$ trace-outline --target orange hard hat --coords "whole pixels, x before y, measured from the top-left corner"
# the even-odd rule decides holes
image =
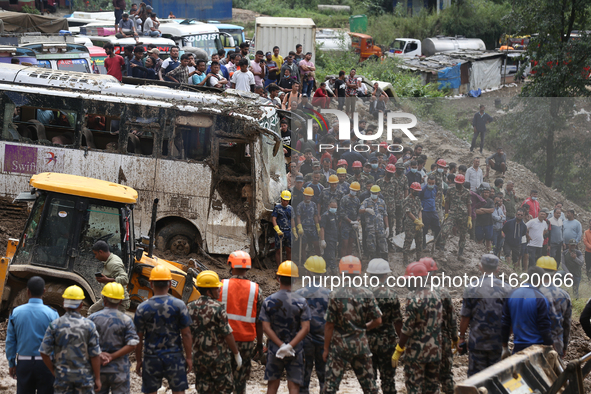
[[[465,181],[465,176],[461,174],[455,175],[454,182],[458,184],[463,184]]]
[[[406,267],[405,276],[406,277],[418,277],[427,276],[428,272],[424,264],[420,262],[413,262]]]
[[[419,183],[417,182],[413,182],[410,187],[412,189],[416,191],[422,191],[422,189]]]
[[[386,171],[390,173],[395,173],[396,171],[396,169],[394,164],[388,164],[386,167]]]
[[[348,166],[348,162],[346,160],[342,159],[340,159],[339,161],[338,159],[337,166],[343,165]]]
[[[352,165],[353,168],[362,168],[363,166],[361,162],[359,161],[354,161]]]
[[[252,265],[251,264],[251,259],[250,255],[246,252],[239,250],[231,253],[228,258],[228,263],[232,268],[251,269]]]
[[[424,265],[428,272],[437,271],[438,269],[437,265],[433,258],[429,257],[424,257],[420,259],[419,262],[420,263],[424,264]]]
[[[341,273],[354,274],[361,274],[362,266],[360,260],[356,257],[352,255],[342,257],[339,263],[339,269]]]
[[[443,159],[439,159],[436,164],[441,167],[445,167],[444,168],[448,167],[448,166],[445,160]]]

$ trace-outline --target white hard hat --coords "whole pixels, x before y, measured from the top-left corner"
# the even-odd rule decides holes
[[[366,271],[369,274],[385,274],[390,273],[392,272],[390,268],[389,264],[386,260],[379,258],[375,258],[377,259],[373,259],[369,262],[368,267]]]

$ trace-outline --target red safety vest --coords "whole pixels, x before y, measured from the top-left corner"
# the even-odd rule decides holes
[[[224,279],[219,299],[225,306],[228,319],[233,332],[234,339],[239,342],[253,342],[256,338],[256,323],[257,303],[259,291],[259,285],[246,279],[231,278],[233,279]]]

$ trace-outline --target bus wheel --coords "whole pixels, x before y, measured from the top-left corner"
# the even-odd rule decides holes
[[[197,232],[191,225],[184,223],[171,223],[160,230],[156,238],[156,246],[160,251],[170,250],[174,255],[185,256],[190,254],[197,236]]]

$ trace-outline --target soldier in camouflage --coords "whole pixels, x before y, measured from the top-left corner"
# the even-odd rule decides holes
[[[292,195],[291,198],[291,205],[293,209],[294,213],[294,221],[295,219],[296,211],[299,204],[303,201],[304,197],[303,192],[304,191],[303,184],[303,176],[299,175],[295,177],[295,184],[291,190]],[[299,243],[303,240],[297,236],[297,230],[292,233],[291,245],[292,247],[292,260],[297,261],[300,259],[299,252]]]
[[[356,237],[358,237],[359,221],[359,212],[360,202],[356,195],[360,192],[360,187],[358,183],[353,182],[350,187],[350,192],[342,197],[338,212],[339,224],[340,242],[341,256],[350,255],[352,252],[352,247]]]
[[[320,215],[324,214],[328,209],[328,206],[331,200],[335,200],[338,204],[343,196],[343,194],[341,191],[337,190],[338,186],[338,177],[335,175],[330,175],[328,183],[329,183],[329,187],[323,190],[321,194],[320,203]]]
[[[449,167],[444,159],[440,159],[436,161],[437,169],[431,173],[435,176],[435,184],[437,188],[436,203],[436,209],[439,217],[443,217],[443,207],[445,198],[443,194],[444,189],[444,185],[446,185],[447,177],[445,171],[445,169]]]
[[[320,214],[321,195],[323,190],[324,190],[324,186],[320,182],[321,177],[324,177],[320,170],[315,170],[312,176],[312,180],[304,184],[305,188],[311,188],[314,194],[312,200],[316,205],[318,210],[318,214]]]
[[[370,261],[366,272],[377,277],[379,284],[375,287],[371,289],[377,302],[379,308],[382,313],[382,324],[376,328],[367,331],[369,345],[372,356],[372,362],[377,379],[377,371],[380,372],[382,394],[396,394],[395,380],[396,370],[391,364],[390,359],[395,350],[396,344],[401,331],[402,323],[402,316],[400,308],[400,302],[394,289],[387,285],[386,281],[390,273],[392,272],[387,261],[383,259],[375,259]]]
[[[396,172],[395,165],[389,164],[386,168],[384,177],[377,180],[376,185],[380,187],[383,198],[386,205],[388,218],[389,222],[387,227],[393,228],[397,225],[394,223],[396,220],[397,186],[393,181],[394,175],[392,175]]]
[[[101,389],[96,394],[126,394],[130,392],[130,365],[128,354],[134,350],[139,342],[139,338],[136,332],[135,327],[131,318],[117,309],[124,298],[124,288],[118,283],[108,283],[102,290],[104,308],[88,317],[95,325],[100,338],[101,357]]]
[[[289,393],[298,392],[303,382],[304,373],[303,368],[303,341],[310,329],[310,309],[305,299],[291,292],[292,281],[299,276],[298,269],[296,265],[290,261],[285,261],[278,267],[277,278],[280,286],[279,291],[266,298],[261,309],[260,316],[263,325],[263,329],[268,339],[268,351],[264,377],[268,382],[267,394],[273,394],[277,393],[282,375],[285,370]]]
[[[415,181],[411,186],[411,193],[404,199],[403,210],[405,216],[404,219],[404,228],[405,236],[403,248],[403,265],[409,265],[410,252],[413,239],[415,242],[415,250],[418,261],[421,255],[423,235],[422,230],[423,225],[422,220],[422,207],[421,202],[418,196],[421,190],[420,185]]]
[[[570,296],[564,289],[554,286],[553,281],[549,281],[547,278],[542,281],[538,289],[545,297],[549,303],[550,320],[552,324],[551,333],[555,349],[561,357],[565,354],[569,342],[572,312],[572,305]],[[547,256],[543,256],[538,259],[536,266],[543,268],[551,277],[558,275],[557,271],[557,263],[554,258]]]
[[[281,192],[281,202],[275,206],[271,215],[273,227],[276,233],[275,238],[275,257],[277,266],[280,264],[283,258],[282,253],[282,249],[285,249],[287,259],[291,260],[292,244],[292,235],[297,239],[297,232],[291,229],[295,230],[295,215],[294,210],[289,203],[292,196],[290,192],[286,190]]]
[[[379,198],[380,186],[374,185],[371,189],[371,197],[364,200],[360,207],[359,211],[360,215],[365,215],[365,231],[367,232],[366,243],[367,249],[365,254],[372,258],[388,258],[388,246],[387,239],[389,235],[389,227],[388,216],[385,201]]]
[[[199,299],[191,303],[187,307],[192,320],[190,327],[193,339],[193,363],[196,380],[195,385],[198,393],[212,393],[231,394],[234,390],[231,358],[233,353],[239,370],[242,365],[242,360],[235,341],[229,324],[224,305],[218,301],[221,283],[217,274],[213,271],[202,271],[197,278],[197,286],[201,295]]]
[[[166,378],[172,391],[183,393],[188,387],[187,374],[192,368],[192,340],[190,330],[191,319],[186,306],[183,301],[174,297],[168,293],[171,285],[172,276],[170,270],[161,264],[151,269],[150,279],[154,296],[140,304],[136,311],[134,321],[140,341],[136,349],[136,373],[142,375],[142,393],[155,393],[162,385],[162,379]],[[183,347],[185,352],[183,356]]]
[[[442,391],[445,394],[454,394],[454,382],[452,369],[453,365],[453,349],[456,349],[458,345],[458,330],[456,317],[451,296],[444,287],[434,289],[442,301],[444,320],[443,318],[441,348],[442,358],[440,366],[439,375]],[[419,262],[423,263],[428,273],[437,271],[438,267],[433,259],[428,256],[419,260]]]
[[[336,394],[338,390],[347,365],[350,364],[365,394],[377,394],[378,392],[366,330],[372,330],[382,323],[382,314],[372,293],[369,289],[350,285],[355,275],[361,275],[361,261],[355,256],[344,256],[339,263],[340,272],[344,275],[344,285],[330,294],[326,316],[325,340],[323,358],[326,362],[326,370],[324,394]]]
[[[324,260],[327,262],[330,274],[335,274],[337,271],[336,263],[337,259],[338,231],[338,222],[337,215],[338,205],[335,199],[330,202],[328,211],[323,214],[320,220],[320,247],[323,252]]]
[[[456,227],[459,234],[458,257],[462,256],[464,249],[467,229],[472,229],[471,204],[471,199],[469,190],[465,189],[463,185],[465,178],[462,174],[458,174],[454,180],[456,187],[448,189],[445,205],[445,218],[443,223],[439,241],[441,250],[445,248],[446,241],[451,232],[452,228]]]
[[[350,184],[357,181],[360,185],[361,189],[364,189],[367,181],[370,180],[374,182],[373,176],[365,174],[362,170],[363,166],[360,161],[354,161],[352,165],[353,175],[348,176],[347,182]]]
[[[394,216],[389,217],[391,221],[396,220],[396,234],[400,234],[403,230],[403,223],[404,219],[403,204],[404,199],[408,196],[409,188],[408,179],[404,173],[405,169],[403,162],[397,162],[395,166],[396,172],[391,181],[394,187],[394,197],[395,203],[394,207],[395,211]],[[390,227],[392,228],[393,222],[392,223]]]
[[[348,194],[349,193],[350,183],[346,181],[347,179],[347,172],[345,168],[338,168],[337,171],[337,175],[339,182],[337,189],[344,195]]]
[[[326,270],[326,264],[322,257],[316,256],[312,256],[305,262],[306,276],[311,280],[307,283],[303,283],[305,286],[297,290],[295,294],[305,299],[309,307],[311,317],[310,322],[310,330],[303,342],[304,352],[304,375],[302,384],[299,392],[303,394],[308,394],[312,370],[315,368],[318,379],[321,393],[323,390],[325,379],[325,362],[322,357],[324,346],[325,322],[325,316],[328,306],[328,302],[330,291],[321,285],[321,281]]]
[[[301,241],[303,244],[301,248],[302,254],[301,259],[309,255],[320,255],[319,244],[319,230],[320,232],[318,209],[316,204],[312,201],[314,194],[313,188],[307,187],[304,191],[304,201],[298,205],[296,212],[297,216],[296,217],[298,236],[302,237]]]
[[[407,288],[411,291],[408,296],[406,310],[407,319],[403,323],[399,342],[392,357],[392,365],[397,366],[401,355],[404,354],[404,363],[405,383],[408,394],[429,393],[439,393],[439,366],[441,359],[442,326],[445,318],[443,305],[439,294],[430,290],[427,281],[427,271],[423,263],[415,262],[408,265],[406,269]]]
[[[97,390],[101,390],[100,363],[101,349],[99,345],[99,336],[94,323],[80,315],[85,296],[83,290],[79,287],[74,285],[67,288],[63,294],[65,314],[52,322],[47,329],[39,350],[44,362],[50,371],[55,376],[54,387],[54,394],[61,394],[77,393],[82,394],[92,394]]]
[[[503,305],[513,288],[494,276],[498,268],[499,260],[497,256],[490,254],[486,254],[481,257],[480,267],[483,277],[476,287],[471,285],[465,289],[461,314],[459,342],[460,348],[464,347],[466,330],[470,327],[470,334],[468,343],[469,359],[468,376],[471,376],[485,369],[501,360],[502,346],[501,330]]]

